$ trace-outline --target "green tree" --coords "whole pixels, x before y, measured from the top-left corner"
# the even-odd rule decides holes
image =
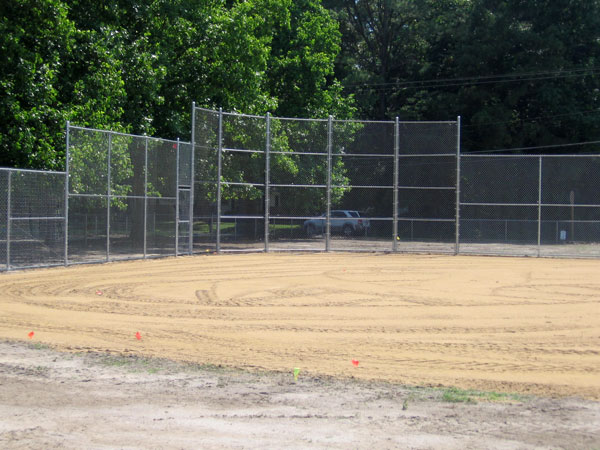
[[[596,0],[542,0],[530,1],[448,0],[412,2],[385,0],[327,0],[326,5],[336,12],[341,24],[344,45],[335,70],[348,92],[356,92],[361,117],[389,118],[437,120],[463,116],[463,150],[495,149],[596,140],[600,132],[598,60],[600,48],[600,2]]]
[[[343,49],[336,68],[338,75],[349,92],[355,93],[360,110],[360,115],[372,119],[384,119],[392,117],[397,112],[395,103],[391,102],[390,92],[386,87],[395,82],[413,78],[423,66],[427,42],[421,30],[427,14],[426,2],[414,2],[402,0],[385,0],[381,1],[367,0],[325,0],[325,5],[332,9],[340,23],[340,27],[343,35]]]
[[[486,149],[556,144],[597,139],[600,132],[600,117],[597,112],[600,102],[600,79],[596,71],[600,53],[600,1],[569,0],[525,2],[517,0],[506,1],[497,4],[479,0],[475,2],[455,57],[455,75],[480,77],[507,74],[520,74],[510,78],[487,79],[490,83],[461,86],[452,97],[462,106],[462,114],[466,116],[465,143],[467,149]]]
[[[350,118],[354,112],[351,98],[344,99],[340,83],[334,77],[335,60],[341,49],[341,35],[338,24],[334,19],[331,13],[322,6],[320,0],[303,0],[292,2],[288,7],[289,20],[281,21],[274,26],[274,33],[267,71],[269,91],[278,101],[277,108],[272,112],[276,115],[286,117],[325,117],[330,114],[340,118]]]
[[[0,142],[0,166],[13,166],[47,168],[62,168],[61,153],[56,153],[56,148],[64,147],[61,130],[69,113],[60,105],[59,94],[60,75],[64,59],[71,49],[74,27],[67,17],[67,9],[60,0],[16,0],[0,3],[0,53],[3,59],[0,69]]]

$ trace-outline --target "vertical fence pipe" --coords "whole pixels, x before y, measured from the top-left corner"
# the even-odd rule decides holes
[[[143,224],[144,228],[143,233],[143,250],[144,260],[147,256],[147,206],[148,202],[147,191],[148,166],[148,136],[145,139],[145,152],[144,173],[145,171],[144,180],[144,203],[143,214],[144,212]]]
[[[179,191],[179,176],[180,154],[180,141],[177,137],[176,150],[176,172],[175,176],[176,182],[176,200],[175,234],[175,256],[178,256],[179,248],[179,220],[180,222],[179,205],[180,198]]]
[[[65,187],[64,210],[65,217],[64,222],[64,239],[65,237],[64,246],[64,265],[68,267],[68,246],[69,224],[69,170],[70,166],[69,161],[70,153],[69,149],[70,143],[70,121],[67,121],[66,128],[66,139],[65,162]],[[88,235],[87,234],[87,227],[84,231],[84,236]]]
[[[106,260],[109,261],[110,259],[110,221],[111,213],[110,215],[111,201],[111,163],[112,141],[112,133],[109,133],[108,157],[107,160],[108,164],[107,171],[108,176],[107,181],[107,207],[106,240]]]
[[[541,208],[542,202],[542,155],[539,158],[539,169],[538,192],[538,219],[537,242],[537,256],[540,257],[541,253],[541,228],[542,206]]]
[[[457,116],[457,137],[456,160],[456,207],[455,230],[455,249],[454,254],[458,255],[460,251],[460,187],[461,165],[461,116]]]
[[[222,161],[222,134],[223,136],[222,123],[223,115],[222,108],[219,108],[218,131],[218,151],[217,174],[217,225],[216,248],[217,253],[220,253],[221,249],[220,241],[221,237],[221,183]]]
[[[393,186],[393,229],[392,233],[393,243],[392,248],[395,253],[398,249],[397,240],[398,242],[398,189],[399,167],[399,118],[396,116],[394,127],[394,162],[393,171],[394,175]]]
[[[265,158],[265,177],[264,181],[265,185],[264,214],[264,236],[265,252],[269,252],[269,231],[270,209],[270,193],[269,189],[270,181],[270,148],[271,144],[270,127],[270,119],[271,121],[270,113],[267,113],[266,118],[266,135]]]
[[[330,115],[328,118],[328,130],[327,161],[327,176],[326,209],[326,251],[329,252],[331,248],[330,246],[331,230],[331,201],[332,167],[332,145],[333,135],[332,137],[333,129],[332,131],[333,123],[333,117]]]
[[[194,225],[194,193],[195,189],[194,185],[195,181],[195,140],[196,118],[196,105],[194,101],[192,104],[192,129],[191,140],[190,165],[190,184],[188,226],[188,252],[191,256],[193,253]]]
[[[7,271],[10,270],[10,251],[11,229],[11,200],[12,180],[11,182],[12,174],[12,170],[8,170],[7,193],[7,219],[6,228],[7,232],[6,237],[6,267]]]

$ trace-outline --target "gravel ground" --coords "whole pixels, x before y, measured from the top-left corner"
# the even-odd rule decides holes
[[[57,351],[42,344],[2,341],[0,345],[0,448],[251,448],[338,448],[469,449],[600,448],[600,403],[576,398],[549,398],[430,387],[408,387],[396,384],[326,376],[300,372],[297,381],[291,372],[248,371],[110,353],[69,353]]]

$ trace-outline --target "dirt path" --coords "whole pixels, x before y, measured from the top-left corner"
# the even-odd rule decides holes
[[[309,376],[301,372],[296,383],[291,373],[253,373],[128,356],[60,353],[39,345],[0,341],[0,447],[9,449],[32,448],[198,448],[210,449],[319,448],[485,449],[595,448],[600,441],[600,403],[573,399],[541,399],[528,396],[503,396],[426,388],[407,388],[392,384]]]
[[[297,366],[305,373],[416,385],[445,386],[548,396],[576,396],[600,400],[600,261],[360,254],[238,254],[175,258],[0,274],[0,339],[27,340],[27,333],[34,331],[34,342],[46,343],[64,350],[143,355],[261,370],[288,371]],[[351,364],[352,358],[361,362],[357,368]]]

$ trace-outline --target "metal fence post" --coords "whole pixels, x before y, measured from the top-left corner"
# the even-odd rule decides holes
[[[538,192],[538,226],[537,235],[538,233],[537,240],[537,256],[540,257],[541,253],[541,227],[542,209],[541,204],[542,206],[542,156],[539,156],[539,169]]]
[[[456,161],[456,206],[455,239],[455,255],[458,255],[460,252],[460,187],[461,165],[461,116],[457,116],[457,138]]]
[[[220,237],[221,229],[221,183],[222,161],[222,136],[223,132],[222,127],[222,121],[223,115],[222,108],[219,108],[218,131],[218,152],[217,175],[217,229],[216,250],[219,254],[221,250],[220,246],[221,242],[220,243],[221,235]]]
[[[111,206],[111,163],[112,141],[112,133],[109,133],[108,158],[108,166],[107,171],[108,175],[107,180],[107,207],[106,240],[106,260],[109,261],[110,259],[110,220],[111,216],[110,212]]]
[[[189,202],[188,245],[188,252],[191,256],[193,253],[194,225],[194,207],[195,175],[195,140],[196,118],[196,105],[194,101],[192,104],[192,128],[191,143],[190,166],[190,187]]]
[[[265,252],[269,252],[269,232],[270,210],[270,192],[269,188],[270,182],[270,148],[271,144],[270,127],[270,122],[271,120],[270,113],[267,113],[266,118],[266,135],[265,158],[265,190],[264,209],[265,207],[264,216],[264,236]]]
[[[179,176],[180,154],[180,141],[177,137],[176,150],[176,191],[176,196],[175,235],[175,256],[178,256],[179,250],[179,222],[180,218],[179,209]]]
[[[399,167],[399,118],[395,117],[394,134],[394,153],[393,174],[394,178],[393,183],[393,232],[392,230],[393,243],[392,248],[395,253],[398,249],[397,240],[398,242],[398,189]]]
[[[144,212],[143,224],[144,228],[143,233],[143,255],[144,259],[147,258],[147,206],[148,202],[147,191],[148,166],[148,136],[145,139],[145,158],[144,169],[145,173],[144,182],[144,205],[143,214]]]
[[[332,134],[333,132],[332,128],[333,124],[333,117],[329,114],[328,121],[328,134],[327,157],[327,176],[326,209],[326,251],[329,252],[331,248],[330,246],[331,234],[331,203],[332,165],[332,142],[333,138]]]
[[[7,219],[6,228],[7,232],[6,237],[6,265],[7,271],[10,270],[10,251],[11,229],[11,214],[12,180],[11,182],[12,174],[12,170],[8,170],[7,195]]]
[[[65,213],[64,232],[65,236],[64,249],[64,265],[68,267],[68,246],[69,224],[69,166],[70,168],[69,160],[70,154],[69,150],[70,142],[70,121],[67,121],[66,128],[66,140],[65,163],[65,196],[64,203],[65,201],[64,209]],[[84,236],[87,231],[87,229],[84,230]]]

